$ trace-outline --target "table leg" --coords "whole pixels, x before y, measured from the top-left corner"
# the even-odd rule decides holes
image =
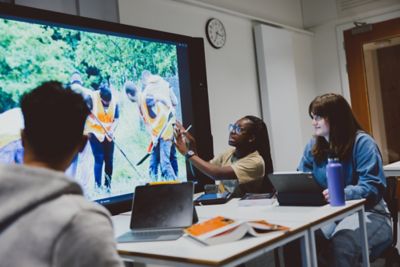
[[[310,266],[316,267],[318,266],[317,259],[316,242],[315,237],[315,233],[314,228],[310,228],[312,229],[309,229],[308,233],[310,248],[310,256],[311,264]]]
[[[307,267],[312,266],[311,264],[311,260],[312,260],[310,256],[311,255],[310,250],[310,241],[308,231],[307,232],[300,240],[302,260],[302,265],[303,267]]]
[[[360,238],[362,250],[363,264],[363,266],[368,267],[370,266],[369,262],[368,243],[366,228],[365,217],[364,207],[357,212],[358,214],[360,230]]]

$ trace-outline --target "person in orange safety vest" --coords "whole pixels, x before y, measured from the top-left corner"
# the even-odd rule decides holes
[[[114,134],[117,124],[119,116],[119,107],[116,98],[113,94],[108,82],[104,82],[99,86],[99,90],[95,91],[91,94],[91,100],[88,104],[91,109],[91,113],[88,118],[86,126],[86,131],[89,136],[89,140],[94,157],[95,162],[94,167],[95,184],[97,188],[101,188],[103,161],[105,165],[104,170],[105,174],[104,185],[107,191],[110,192],[113,169],[114,141]]]
[[[155,181],[167,180],[176,180],[178,170],[175,147],[173,143],[173,124],[175,121],[175,107],[177,103],[176,97],[173,93],[168,82],[158,75],[149,74],[145,79],[143,91],[139,91],[136,85],[131,81],[125,82],[125,90],[128,97],[132,102],[136,102],[139,108],[139,112],[152,138],[152,152],[150,157],[149,170],[150,177]],[[158,173],[159,167],[161,171],[161,178]],[[171,97],[172,93],[175,97]]]

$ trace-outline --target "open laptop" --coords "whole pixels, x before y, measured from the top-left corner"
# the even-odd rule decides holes
[[[121,243],[132,242],[161,241],[166,240],[175,240],[183,235],[183,229],[191,225],[193,220],[193,215],[194,211],[193,200],[194,187],[192,183],[180,183],[176,184],[167,184],[157,185],[137,186],[135,190],[130,226],[131,231],[124,234],[117,238],[117,241]]]
[[[277,192],[277,198],[280,206],[321,206],[327,204],[327,203],[322,193],[323,189],[316,181],[312,174],[313,173],[295,172],[275,172],[268,175],[271,182]]]

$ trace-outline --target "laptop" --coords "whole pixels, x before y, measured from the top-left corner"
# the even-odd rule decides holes
[[[117,242],[121,243],[154,241],[175,240],[179,238],[183,235],[183,229],[191,225],[193,220],[194,213],[193,198],[194,188],[193,183],[179,183],[175,184],[149,185],[136,187],[134,196],[130,226],[130,231],[117,238]]]
[[[277,193],[277,198],[280,206],[321,206],[327,204],[327,202],[324,197],[322,193],[323,189],[316,181],[312,173],[298,172],[275,172],[268,175],[269,178]]]

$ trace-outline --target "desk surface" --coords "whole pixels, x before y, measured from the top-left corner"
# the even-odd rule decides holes
[[[399,161],[386,165],[383,167],[385,174],[387,177],[392,176],[400,176],[400,161]]]
[[[219,215],[236,219],[241,219],[245,220],[264,219],[272,223],[281,224],[292,228],[287,232],[273,232],[260,237],[249,237],[238,241],[212,246],[205,246],[185,236],[175,241],[148,242],[128,243],[118,244],[118,252],[123,257],[137,259],[148,259],[172,261],[181,263],[182,265],[193,264],[211,266],[219,266],[228,264],[238,258],[243,257],[281,241],[302,233],[312,226],[331,219],[336,216],[347,212],[364,204],[364,200],[347,201],[345,206],[341,207],[331,207],[327,205],[320,207],[291,207],[269,206],[238,207],[237,199],[233,199],[224,205],[218,205],[202,206],[196,207],[200,221]],[[129,230],[130,215],[124,214],[113,217],[116,237]]]

